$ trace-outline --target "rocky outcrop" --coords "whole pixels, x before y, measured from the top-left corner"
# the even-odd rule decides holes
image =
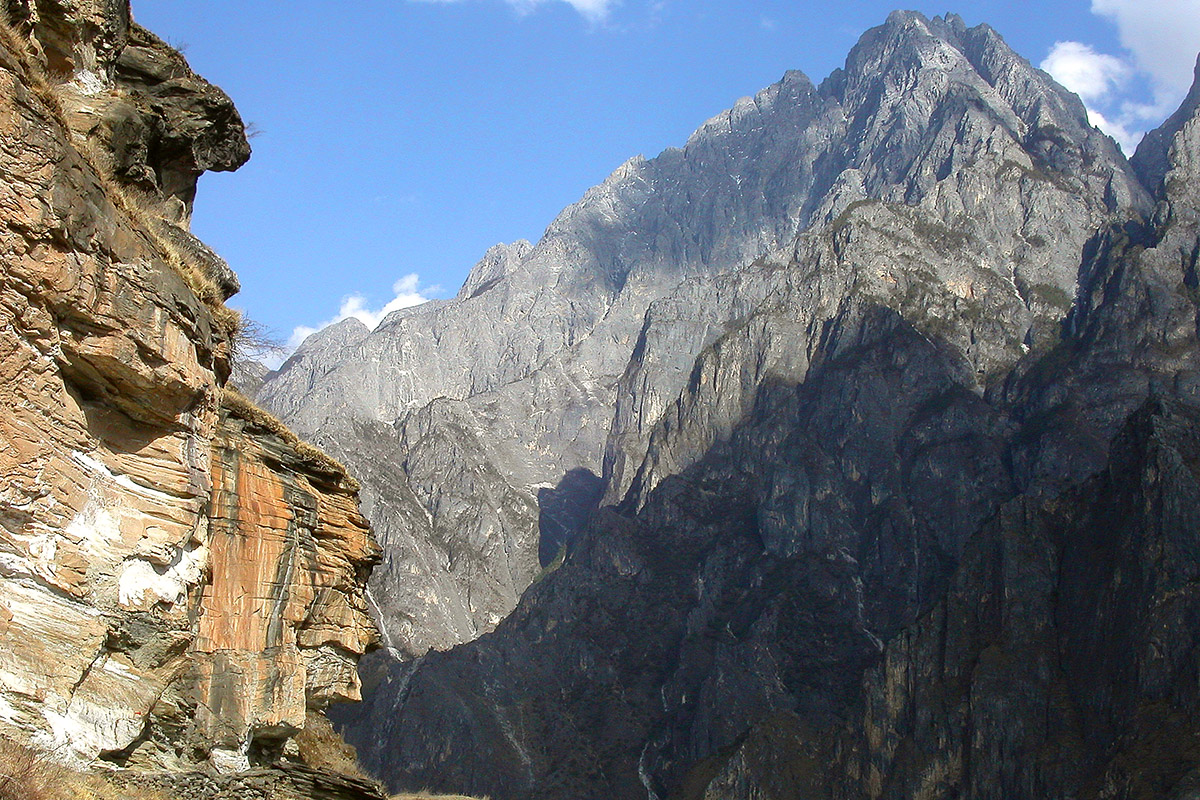
[[[183,56],[131,19],[127,0],[74,0],[64,4],[7,0],[9,19],[27,37],[52,79],[65,85],[73,127],[95,141],[118,179],[171,200],[173,221],[187,224],[199,176],[206,171],[236,170],[248,160],[250,152],[241,119],[228,95],[192,72]]]
[[[156,792],[180,800],[386,800],[386,796],[373,781],[320,771],[289,764],[253,770],[230,776],[216,776],[200,772],[184,773],[116,773],[108,779],[115,786],[130,792]]]
[[[363,583],[377,552],[355,502],[357,486],[341,469],[261,414],[222,396],[237,319],[220,301],[237,286],[225,263],[193,239],[183,225],[197,176],[206,168],[234,168],[249,155],[244,133],[227,97],[188,70],[182,58],[131,22],[127,3],[11,3],[0,27],[0,357],[4,377],[0,397],[0,728],[77,763],[109,762],[143,768],[172,768],[207,760],[226,770],[276,758],[309,709],[358,696],[354,661],[374,642],[374,629],[366,614]],[[123,154],[100,120],[144,123],[144,146]]]
[[[1200,309],[1194,289],[1197,252],[1197,110],[1187,104],[1146,147],[1169,141],[1164,178],[1142,187],[1111,143],[1088,125],[1079,102],[1009,51],[991,29],[899,12],[865,35],[841,70],[813,91],[792,75],[776,93],[810,110],[814,91],[844,119],[801,227],[787,242],[738,263],[690,272],[650,299],[630,344],[604,454],[605,507],[577,515],[585,526],[561,564],[536,584],[492,633],[446,652],[368,664],[364,707],[343,711],[349,737],[369,765],[396,788],[424,786],[503,798],[728,798],[1187,797],[1195,785],[1193,646],[1188,588],[1195,544],[1200,383]],[[525,391],[520,381],[457,402],[503,420],[501,397]],[[344,354],[351,359],[389,332],[383,327]],[[745,106],[714,129],[726,133],[752,112]],[[574,374],[551,360],[536,379]],[[568,358],[579,365],[593,340],[584,338]],[[785,136],[764,117],[756,137]],[[550,423],[523,441],[550,442]],[[651,169],[634,163],[611,182]],[[803,173],[809,149],[790,149]]]

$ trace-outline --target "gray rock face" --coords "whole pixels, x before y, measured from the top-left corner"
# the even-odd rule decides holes
[[[970,544],[947,596],[915,625],[888,644],[883,659],[863,677],[864,728],[872,733],[861,750],[874,796],[1077,797],[1189,797],[1196,786],[1195,734],[1187,723],[1200,700],[1189,678],[1197,649],[1188,621],[1197,613],[1187,585],[1197,567],[1196,535],[1200,497],[1200,418],[1194,408],[1154,400],[1138,410],[1113,444],[1110,463],[1097,477],[1051,500],[1025,496],[1004,505]]]
[[[1146,186],[1155,191],[1162,191],[1164,178],[1172,166],[1170,150],[1174,143],[1175,136],[1200,106],[1200,58],[1198,58],[1195,73],[1196,77],[1191,90],[1178,110],[1161,126],[1146,135],[1131,159],[1131,163]]]
[[[1194,578],[1200,503],[1200,304],[1193,289],[1199,238],[1200,117],[1195,113],[1171,131],[1170,164],[1152,217],[1104,225],[1081,237],[1077,287],[1056,338],[1011,356],[973,356],[971,327],[1009,331],[1000,302],[976,314],[947,303],[938,275],[944,270],[924,209],[866,203],[842,224],[801,234],[791,260],[773,267],[775,293],[697,359],[686,389],[652,433],[650,448],[620,506],[602,508],[561,568],[527,592],[517,609],[489,637],[409,663],[376,663],[368,678],[368,702],[347,729],[368,764],[392,783],[507,797],[790,798],[1186,798],[1197,786]],[[890,295],[862,278],[881,261],[910,284]],[[815,327],[804,323],[814,295],[837,307]]]
[[[602,476],[608,504],[630,495],[636,507],[662,479],[695,463],[752,409],[764,381],[802,382],[825,351],[833,326],[853,328],[868,307],[885,306],[958,353],[968,389],[977,394],[1016,364],[1026,349],[1050,347],[1075,296],[1079,266],[1090,236],[1109,223],[1149,211],[1153,203],[1111,141],[1089,126],[1080,101],[1013,53],[989,27],[969,29],[959,20],[898,13],[864,36],[845,64],[818,87],[797,71],[702,126],[683,148],[629,161],[552,223],[539,243],[494,247],[473,271],[456,298],[394,313],[373,332],[319,334],[263,387],[257,399],[363,474],[365,504],[394,509],[373,522],[386,551],[410,553],[375,572],[373,588],[397,652],[412,656],[474,638],[509,613],[538,571],[538,497],[578,469]],[[470,468],[454,465],[447,453],[471,453]],[[429,528],[436,557],[418,556]],[[381,441],[396,442],[381,467]],[[440,488],[411,494],[400,485]]]
[[[1192,96],[1129,163],[1088,122],[1080,102],[1012,52],[992,29],[900,12],[866,35],[820,88],[797,72],[704,125],[682,149],[627,163],[553,223],[540,243],[492,249],[455,299],[397,313],[375,331],[335,329],[313,338],[260,396],[363,474],[370,514],[389,553],[372,589],[395,658],[382,653],[365,671],[366,704],[343,720],[361,758],[396,789],[424,787],[501,798],[1115,798],[1186,797],[1196,788],[1194,611],[1190,600],[1200,486],[1200,281],[1200,115]]]
[[[258,361],[248,358],[236,358],[232,361],[230,377],[227,385],[239,391],[248,396],[252,396],[260,389],[270,372],[270,368]]]

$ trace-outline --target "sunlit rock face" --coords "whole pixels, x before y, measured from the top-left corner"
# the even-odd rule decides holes
[[[1076,798],[1191,797],[1200,768],[1191,722],[1200,708],[1193,634],[1200,387],[1196,93],[1130,163],[1089,123],[1079,101],[1010,50],[991,28],[900,12],[864,35],[841,69],[817,87],[797,73],[703,126],[683,150],[631,161],[561,216],[538,244],[492,250],[456,299],[398,314],[373,331],[347,324],[314,338],[263,391],[285,415],[323,430],[332,446],[369,454],[368,516],[378,513],[388,552],[372,593],[398,658],[377,657],[366,671],[365,705],[343,712],[347,733],[368,765],[397,789],[425,787],[497,798]],[[472,633],[469,625],[410,634],[412,621],[438,623],[430,607],[472,610],[470,588],[497,584],[548,529],[566,548],[490,633],[439,653],[425,649]]]
[[[250,756],[260,757],[284,746],[288,737],[303,728],[307,709],[360,699],[357,660],[378,636],[365,608],[364,584],[379,552],[358,509],[356,492],[343,485],[344,475],[317,470],[282,439],[237,417],[226,415],[214,441],[213,488],[210,505],[209,581],[201,594],[196,638],[189,655],[195,683],[190,689],[201,740],[212,743],[219,757],[248,767]]]
[[[1098,227],[1150,209],[1150,197],[1111,140],[1089,126],[1082,103],[1016,54],[989,27],[968,28],[959,20],[900,13],[864,36],[842,68],[818,85],[796,71],[702,125],[682,147],[628,161],[551,223],[540,242],[499,246],[486,253],[455,298],[394,313],[373,332],[349,320],[316,335],[258,392],[260,401],[364,474],[364,502],[387,554],[371,585],[392,647],[409,658],[492,631],[539,572],[539,493],[559,491],[566,476],[583,469],[604,480],[604,503],[616,503],[690,464],[746,413],[763,379],[803,380],[834,322],[865,302],[889,307],[958,351],[976,392],[1014,365],[1028,349],[1050,346],[1074,297],[1082,251]]]
[[[303,724],[304,709],[358,696],[354,662],[374,640],[361,585],[376,554],[349,478],[323,470],[294,445],[220,407],[229,369],[231,325],[219,302],[237,287],[226,265],[185,231],[196,177],[205,169],[237,167],[250,154],[229,98],[188,70],[183,58],[131,22],[126,3],[8,4],[13,25],[0,36],[0,564],[0,728],[78,763],[102,761],[148,768],[174,767],[211,759],[225,770],[272,757]],[[142,124],[141,162],[111,150],[117,133]]]

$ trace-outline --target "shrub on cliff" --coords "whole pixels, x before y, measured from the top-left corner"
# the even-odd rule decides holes
[[[301,760],[308,766],[317,769],[328,770],[356,777],[368,778],[358,762],[356,749],[347,743],[334,729],[328,718],[321,712],[309,711],[306,718],[305,726],[295,738],[299,751]]]
[[[55,762],[49,753],[20,745],[10,740],[0,739],[0,800],[56,800],[62,796],[64,780],[68,774],[66,770]]]

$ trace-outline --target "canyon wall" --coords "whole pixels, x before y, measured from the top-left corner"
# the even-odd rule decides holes
[[[453,648],[374,656],[365,672],[365,702],[341,713],[347,738],[393,790],[421,787],[499,798],[698,800],[1042,798],[1106,800],[1197,796],[1196,592],[1200,406],[1199,204],[1200,79],[1182,107],[1127,160],[1088,120],[1083,105],[986,27],[899,11],[861,37],[841,68],[816,86],[796,73],[702,127],[682,150],[628,163],[562,216],[535,247],[492,252],[454,302],[404,312],[356,338],[330,330],[265,386],[315,379],[315,389],[277,407],[355,414],[349,379],[389,373],[422,347],[420,319],[437,322],[442,349],[469,353],[536,330],[550,349],[565,325],[574,340],[524,379],[450,381],[446,399],[378,421],[329,428],[330,435],[389,429],[394,473],[410,475],[435,529],[503,479],[537,493],[541,536],[567,476],[539,485],[530,466],[594,469],[597,460],[576,460],[599,406],[609,411],[600,479],[605,506],[582,515],[558,558],[491,632]],[[588,335],[585,313],[541,319],[555,290],[582,305],[586,282],[617,294]],[[671,261],[698,242],[746,242],[744,231],[794,233],[757,254],[706,246],[706,262]],[[391,567],[372,588],[385,624],[417,615],[383,582],[405,570]],[[734,201],[702,214],[687,187],[728,181]],[[496,324],[449,330],[449,319],[472,308]],[[783,186],[796,201],[741,214]],[[382,393],[396,403],[412,398],[403,382]],[[636,249],[620,282],[608,268]]]
[[[180,55],[133,22],[126,2],[13,2],[0,22],[0,477],[0,733],[43,747],[79,765],[101,761],[145,769],[180,768],[207,761],[226,771],[277,758],[304,723],[306,709],[358,696],[355,660],[375,641],[362,590],[378,551],[357,508],[357,485],[337,464],[300,442],[275,421],[224,392],[239,319],[222,302],[238,288],[230,268],[187,230],[198,175],[209,169],[236,169],[250,156],[244,128],[228,96],[193,73]]]

